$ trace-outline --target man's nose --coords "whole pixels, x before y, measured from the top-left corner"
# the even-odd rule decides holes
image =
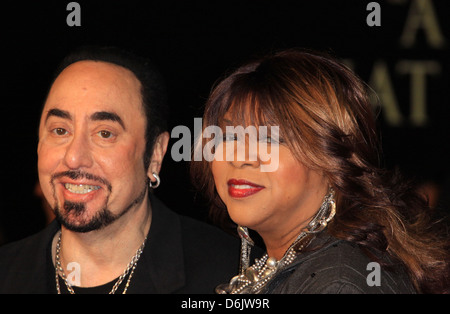
[[[70,169],[74,169],[87,168],[91,167],[93,162],[91,149],[89,141],[87,137],[83,133],[79,133],[74,135],[71,140],[68,144],[66,150],[64,158],[64,162],[66,166]]]

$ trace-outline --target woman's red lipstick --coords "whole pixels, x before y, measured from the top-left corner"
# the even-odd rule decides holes
[[[243,198],[257,193],[266,187],[262,186],[261,186],[249,181],[240,179],[231,179],[227,182],[228,186],[228,192],[231,197],[236,198]]]

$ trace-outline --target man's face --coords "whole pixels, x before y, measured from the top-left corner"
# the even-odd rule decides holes
[[[45,104],[40,121],[38,153],[38,173],[43,193],[63,225],[72,230],[82,232],[92,231],[108,225],[127,212],[145,205],[147,171],[144,167],[144,162],[146,118],[143,111],[140,89],[140,83],[133,73],[126,69],[106,62],[81,61],[68,66],[58,77],[52,86]]]

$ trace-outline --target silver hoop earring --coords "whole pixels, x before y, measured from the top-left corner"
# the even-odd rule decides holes
[[[161,181],[159,176],[157,175],[159,174],[153,173],[152,174],[153,176],[156,180],[156,184],[152,185],[152,181],[150,179],[149,183],[149,187],[155,189],[158,187],[159,187]]]

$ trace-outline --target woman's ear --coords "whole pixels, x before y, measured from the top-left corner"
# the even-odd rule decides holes
[[[160,172],[163,159],[167,150],[168,144],[170,137],[168,132],[164,132],[159,135],[156,140],[153,149],[153,151],[149,166],[147,173],[147,174],[151,181],[155,180],[152,174],[154,173],[159,174]]]

